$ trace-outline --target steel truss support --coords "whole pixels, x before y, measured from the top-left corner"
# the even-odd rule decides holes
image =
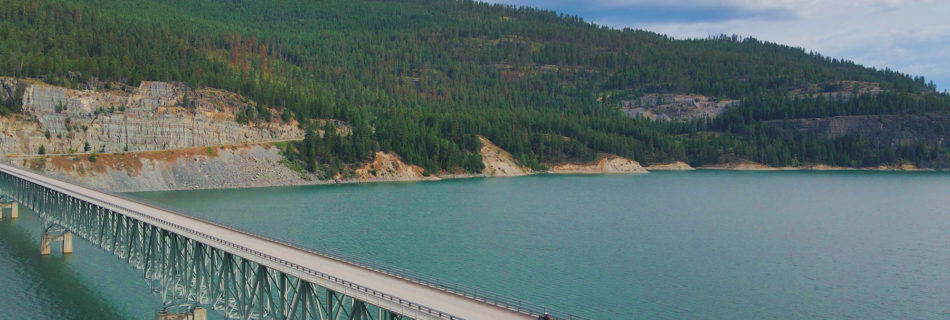
[[[37,213],[47,225],[61,226],[64,232],[74,234],[109,252],[142,272],[150,288],[161,296],[166,305],[185,303],[196,303],[222,312],[230,319],[262,319],[377,320],[400,320],[408,318],[322,286],[302,280],[280,271],[272,269],[187,237],[28,181],[0,171],[0,189],[24,206]]]

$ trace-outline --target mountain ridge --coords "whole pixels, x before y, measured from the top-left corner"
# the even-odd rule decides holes
[[[309,171],[337,173],[352,164],[369,162],[378,151],[396,154],[429,173],[483,171],[478,136],[485,137],[513,155],[518,164],[539,171],[559,163],[595,161],[602,154],[614,154],[648,164],[682,161],[694,166],[748,160],[775,166],[800,166],[811,163],[853,167],[912,164],[941,167],[949,155],[944,145],[905,146],[868,143],[860,136],[846,138],[777,129],[766,121],[844,116],[943,113],[950,111],[950,99],[920,77],[863,67],[846,60],[824,57],[798,48],[732,36],[680,40],[641,30],[605,28],[550,11],[464,1],[328,1],[320,6],[298,0],[272,5],[267,1],[199,2],[176,0],[119,1],[115,0],[3,0],[0,45],[11,53],[0,65],[0,74],[36,78],[72,89],[95,78],[137,87],[143,81],[180,81],[194,88],[222,88],[246,97],[260,107],[243,109],[243,120],[254,122],[277,116],[287,123],[296,121],[303,132],[326,131],[315,119],[338,119],[350,127],[349,135],[304,134],[305,142],[291,144],[286,158]],[[625,115],[620,105],[597,98],[611,92],[622,92],[632,100],[652,95],[700,95],[719,101],[741,101],[717,116],[687,121],[657,121]],[[835,83],[872,83],[877,93],[855,91],[852,99],[822,94],[844,90]],[[20,112],[10,99],[0,114]]]

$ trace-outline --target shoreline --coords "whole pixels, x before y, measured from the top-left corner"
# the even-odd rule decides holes
[[[416,179],[412,178],[400,179],[381,179],[375,180],[371,179],[349,180],[321,180],[310,183],[277,184],[273,185],[226,187],[190,188],[132,191],[119,191],[123,193],[154,192],[176,191],[209,190],[251,189],[260,188],[293,187],[339,185],[367,184],[404,183],[431,182],[485,178],[511,178],[537,176],[609,176],[632,175],[642,175],[642,172],[622,173],[581,173],[540,171],[521,175],[454,174],[446,176],[433,176]],[[741,168],[698,167],[691,170],[648,170],[648,173],[659,172],[682,172],[715,171],[756,172],[820,172],[824,171],[831,172],[891,172],[914,173],[948,173],[950,170],[930,169],[931,168],[909,170],[905,169],[855,168],[842,167],[826,168],[796,167],[764,168],[759,169]]]
[[[877,172],[950,172],[950,169],[918,168],[894,168],[888,167],[884,168],[872,167],[790,167],[773,167],[751,168],[736,168],[726,167],[702,166],[695,168],[696,170],[713,171],[799,171],[811,171],[815,172],[826,171],[854,171]]]
[[[645,167],[633,160],[604,154],[599,161],[553,166],[546,170],[533,170],[520,167],[515,170],[496,164],[500,161],[513,162],[507,155],[496,149],[498,156],[492,161],[486,161],[486,168],[496,168],[482,173],[443,172],[426,176],[421,167],[405,164],[397,155],[378,152],[375,160],[353,170],[347,178],[341,174],[329,179],[321,179],[316,175],[299,171],[285,165],[278,149],[273,143],[187,148],[152,152],[97,154],[98,161],[91,161],[92,157],[44,155],[36,157],[8,156],[4,159],[16,165],[34,169],[34,158],[43,158],[41,171],[57,178],[62,178],[109,192],[139,192],[242,189],[278,187],[433,181],[462,179],[546,175],[635,175],[655,172],[704,171],[813,171],[948,172],[947,169],[920,168],[910,165],[853,168],[811,164],[797,167],[772,167],[749,161],[739,161],[693,167],[681,161],[651,164]]]

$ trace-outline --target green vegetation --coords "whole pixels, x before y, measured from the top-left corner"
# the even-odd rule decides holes
[[[777,44],[726,36],[694,40],[677,40],[650,32],[604,28],[555,12],[466,1],[432,0],[383,1],[377,0],[280,1],[92,0],[0,0],[0,75],[44,78],[47,82],[74,88],[91,77],[135,85],[144,80],[181,81],[196,86],[210,86],[237,92],[257,103],[236,115],[240,122],[268,121],[274,116],[267,107],[278,109],[283,120],[298,119],[307,131],[307,138],[284,151],[290,162],[332,176],[347,164],[368,160],[376,150],[395,152],[410,163],[422,166],[428,173],[457,170],[480,171],[479,134],[515,155],[522,164],[535,168],[563,161],[588,161],[605,152],[649,163],[676,160],[697,164],[746,159],[779,165],[813,162],[854,165],[892,164],[945,155],[947,150],[936,148],[920,152],[877,146],[862,137],[845,136],[836,139],[789,133],[762,125],[763,120],[839,115],[947,112],[950,100],[920,77],[911,77],[888,70],[876,70]],[[654,93],[693,93],[745,102],[716,120],[684,123],[632,119],[622,114],[614,103],[597,101],[605,92],[623,92],[633,97]],[[846,100],[798,98],[788,92],[817,84],[831,90],[840,79],[878,83],[885,93]],[[339,119],[352,130],[340,135],[314,119]],[[4,103],[0,115],[19,109]]]
[[[8,115],[13,113],[17,113],[21,111],[22,100],[24,93],[24,88],[20,87],[17,87],[12,95],[10,95],[1,101],[0,102],[0,116]]]

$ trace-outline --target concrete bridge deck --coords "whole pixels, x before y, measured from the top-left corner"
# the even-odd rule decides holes
[[[468,297],[353,264],[293,246],[156,207],[119,196],[58,180],[5,164],[0,164],[0,170],[20,178],[147,222],[160,228],[188,236],[192,239],[223,250],[273,269],[282,271],[312,283],[320,285],[394,311],[403,310],[405,315],[415,318],[468,319],[536,319],[533,315]]]

